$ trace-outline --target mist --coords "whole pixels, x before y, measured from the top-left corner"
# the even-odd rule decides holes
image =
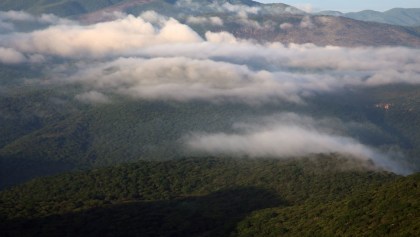
[[[197,33],[191,26],[205,24],[224,26],[223,20],[218,17],[188,17],[184,23],[174,18],[147,11],[138,16],[115,13],[109,21],[91,24],[86,24],[50,15],[35,16],[22,12],[0,12],[0,28],[7,33],[0,34],[0,64],[20,64],[42,68],[45,77],[38,79],[42,83],[51,83],[57,86],[77,85],[80,90],[70,97],[78,102],[90,105],[106,105],[114,102],[114,98],[124,97],[140,101],[166,101],[184,103],[199,101],[213,103],[240,103],[258,108],[267,104],[293,103],[302,107],[315,96],[343,91],[349,89],[356,90],[397,84],[420,85],[420,50],[406,47],[365,47],[349,48],[333,46],[322,47],[311,44],[283,44],[279,42],[257,42],[251,39],[243,39],[225,31]],[[364,160],[371,160],[380,168],[403,174],[410,172],[396,163],[392,157],[397,155],[384,152],[363,144],[359,141],[326,125],[319,126],[315,119],[294,113],[294,119],[288,119],[282,114],[274,123],[246,123],[231,133],[204,133],[193,131],[183,139],[189,150],[210,153],[258,157],[279,157],[302,156],[317,153],[341,153]],[[262,9],[223,5],[220,11],[235,12],[241,23],[262,27],[259,23],[248,18],[248,14],[258,14]],[[18,23],[33,21],[40,24],[35,30],[18,31]],[[298,26],[310,31],[313,25],[310,17],[304,17]],[[295,26],[284,22],[280,27],[287,29]]]
[[[390,171],[399,174],[408,174],[412,171],[400,165],[397,161],[391,158],[400,158],[397,153],[388,154],[371,147],[364,145],[352,138],[342,134],[324,125],[328,119],[318,121],[310,117],[291,113],[286,113],[267,118],[258,118],[256,123],[237,123],[234,127],[236,132],[228,133],[221,132],[217,133],[210,133],[194,132],[185,136],[183,140],[187,148],[196,152],[201,152],[205,154],[213,154],[237,157],[271,158],[286,159],[303,157],[315,154],[323,154],[338,153],[350,158],[362,161],[372,161],[377,168]]]

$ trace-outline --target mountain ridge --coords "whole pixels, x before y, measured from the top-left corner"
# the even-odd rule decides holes
[[[420,8],[394,8],[383,12],[370,10],[365,10],[357,12],[353,12],[345,13],[337,11],[322,11],[314,14],[317,15],[323,15],[340,16],[349,18],[357,20],[375,22],[394,25],[407,26],[412,27],[416,27],[420,26]]]
[[[64,0],[54,3],[50,1],[40,0],[29,3],[22,0],[14,3],[8,0],[0,3],[0,8],[5,9],[26,10],[33,13],[51,13],[77,20],[85,24],[92,24],[115,19],[115,12],[137,16],[144,12],[153,11],[161,15],[173,18],[189,26],[203,37],[207,31],[217,32],[224,31],[231,32],[235,36],[242,39],[256,40],[262,43],[268,42],[295,43],[301,44],[310,43],[321,46],[330,45],[348,47],[377,46],[395,46],[420,47],[420,36],[415,28],[406,27],[362,21],[346,18],[342,16],[327,16],[311,15],[283,3],[265,4],[249,0],[216,0],[212,1],[200,0],[179,0],[175,1],[163,0],[151,0],[81,1],[68,1]],[[219,21],[216,25],[203,21],[211,16]],[[195,21],[189,19],[195,17]],[[197,19],[202,20],[201,24]]]

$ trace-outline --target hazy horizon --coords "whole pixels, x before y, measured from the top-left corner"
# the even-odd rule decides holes
[[[325,1],[317,0],[308,0],[304,1],[300,0],[258,0],[258,2],[267,3],[282,3],[294,6],[300,9],[307,11],[315,12],[329,10],[345,12],[355,12],[365,10],[386,11],[395,8],[420,8],[420,1],[413,0],[401,1],[381,0],[383,1],[378,0],[366,1],[359,0],[353,1],[341,1],[323,0]]]

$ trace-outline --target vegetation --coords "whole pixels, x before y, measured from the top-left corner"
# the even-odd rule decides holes
[[[64,16],[76,15],[96,10],[122,2],[127,0],[71,0],[73,1],[65,0],[31,0],[29,5],[27,0],[5,0],[1,2],[0,7],[3,10],[23,10],[28,11],[34,13],[53,13],[57,15]]]
[[[380,234],[386,233],[411,235],[418,233],[418,215],[420,206],[418,200],[420,175],[404,178],[387,173],[371,171],[355,161],[333,155],[320,156],[297,160],[245,159],[195,158],[167,161],[145,161],[134,164],[60,175],[55,177],[36,179],[25,184],[0,193],[1,236],[22,236],[37,234],[51,236],[68,235],[92,236],[101,235],[116,236],[276,236],[285,233],[291,236],[302,235],[311,236],[315,233],[321,236],[341,236]]]
[[[227,236],[231,233],[240,236],[266,236],[265,232],[275,234],[281,229],[289,228],[316,231],[305,226],[311,223],[300,215],[306,212],[309,219],[314,213],[333,213],[335,219],[318,223],[326,228],[332,223],[339,227],[341,223],[354,215],[361,216],[379,225],[381,218],[386,218],[398,211],[398,220],[391,219],[402,226],[408,213],[415,214],[419,207],[416,197],[418,190],[414,188],[419,177],[399,178],[393,174],[371,171],[354,161],[333,155],[327,156],[320,156],[298,159],[298,161],[261,159],[262,160],[209,158],[202,159],[194,158],[159,162],[155,161],[145,161],[137,163],[88,171],[65,174],[54,177],[36,179],[25,184],[0,193],[0,210],[2,221],[1,229],[5,235],[31,235],[35,233],[54,236],[63,234],[88,236],[100,234],[110,235],[175,236]],[[281,226],[276,218],[280,218],[288,215],[290,221]],[[356,224],[348,231],[360,231],[361,227]],[[299,227],[291,218],[299,218]],[[395,209],[389,209],[391,203],[395,204]]]
[[[20,88],[17,94],[0,94],[0,122],[0,131],[2,135],[0,139],[0,187],[10,186],[39,176],[55,174],[68,170],[83,169],[143,160],[161,160],[179,158],[188,155],[180,139],[190,132],[231,132],[235,121],[245,121],[273,115],[285,111],[308,115],[315,118],[338,118],[351,124],[356,121],[359,125],[342,128],[341,132],[359,140],[364,144],[387,150],[399,147],[408,156],[406,161],[415,170],[419,170],[420,161],[416,160],[420,151],[419,115],[420,95],[417,87],[395,87],[372,89],[356,92],[344,92],[315,96],[304,105],[281,103],[275,103],[257,107],[234,103],[216,104],[196,101],[183,103],[136,101],[116,97],[113,103],[101,105],[84,105],[73,98],[79,88],[66,87],[66,89],[42,88]],[[382,103],[392,104],[388,111],[375,105]]]
[[[416,174],[408,177],[398,179],[375,189],[349,196],[340,201],[332,202],[317,202],[283,208],[271,208],[261,211],[257,211],[239,223],[234,236],[354,236],[418,236],[420,233],[420,202],[418,198],[420,194],[419,186],[420,178],[420,174]]]

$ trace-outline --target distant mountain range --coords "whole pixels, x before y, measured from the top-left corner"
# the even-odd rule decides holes
[[[208,6],[212,4],[220,4],[229,3],[233,5],[241,5],[259,7],[265,8],[265,11],[278,13],[278,10],[284,11],[290,13],[298,13],[303,14],[304,12],[298,9],[288,5],[279,3],[277,4],[264,4],[250,0],[194,0],[190,1],[182,0],[70,0],[49,1],[39,0],[30,1],[26,0],[5,0],[0,2],[0,9],[5,10],[22,10],[34,13],[52,13],[61,16],[72,16],[79,15],[100,10],[118,10],[133,13],[137,12],[146,8],[152,9],[158,7],[165,7],[159,10],[170,12],[168,8],[177,5],[177,6],[189,4],[199,4],[200,7],[193,9],[184,8],[183,11],[186,12],[191,13],[191,11],[204,13],[209,10]],[[140,7],[143,3],[146,6]]]
[[[136,15],[146,11],[151,10],[163,15],[174,18],[188,25],[202,36],[208,31],[216,32],[223,31],[231,32],[234,36],[244,39],[252,39],[261,42],[279,42],[287,44],[292,43],[311,43],[322,46],[330,45],[350,47],[365,46],[382,46],[397,45],[413,47],[420,47],[420,34],[418,29],[413,27],[381,24],[365,21],[388,22],[403,25],[416,25],[416,22],[420,22],[420,14],[416,14],[419,9],[395,9],[385,13],[367,12],[345,14],[338,12],[321,12],[322,16],[318,15],[310,15],[296,8],[282,3],[270,4],[264,4],[250,0],[101,0],[97,1],[89,0],[84,1],[80,0],[43,1],[39,0],[29,2],[22,0],[15,1],[5,0],[0,3],[0,10],[22,10],[37,14],[44,13],[52,13],[59,16],[77,19],[88,24],[108,20],[115,11]],[[214,24],[208,21],[211,17],[220,24]],[[347,18],[356,18],[357,20]]]
[[[266,11],[270,11],[278,13],[282,11],[295,14],[305,14],[304,12],[294,7],[282,3],[268,4],[264,4],[250,0],[194,0],[190,1],[168,0],[70,0],[49,1],[41,0],[35,0],[31,1],[25,0],[5,0],[0,2],[0,9],[4,11],[11,10],[22,10],[34,13],[51,13],[65,17],[85,14],[101,10],[117,10],[135,13],[142,9],[139,5],[145,4],[147,8],[153,9],[157,6],[164,6],[159,10],[170,10],[165,8],[171,5],[179,5],[180,2],[187,3],[196,3],[204,6],[194,10],[204,12],[209,4],[220,3],[229,3],[235,5],[241,5],[263,7]],[[368,10],[357,12],[344,13],[337,11],[324,11],[316,13],[316,15],[324,15],[345,17],[357,20],[381,23],[404,26],[420,26],[420,8],[396,8],[383,12]],[[192,9],[183,9],[189,11]]]
[[[351,19],[339,13],[314,15],[285,4],[264,4],[249,0],[1,0],[0,5],[0,236],[108,236],[177,237],[380,236],[420,236],[420,31],[420,26],[403,26]]]
[[[376,11],[370,10],[366,10],[358,12],[343,13],[338,11],[323,11],[316,14],[319,15],[323,15],[338,16],[345,17],[357,20],[365,21],[382,23],[395,25],[406,26],[420,26],[420,8],[410,8],[406,9],[402,8],[396,8],[383,12]]]
[[[382,89],[378,92],[366,91],[358,93],[344,91],[330,97],[319,95],[306,102],[305,106],[285,103],[260,105],[257,111],[253,106],[232,104],[220,105],[193,101],[174,105],[158,101],[132,101],[116,93],[118,103],[101,106],[88,106],[80,102],[77,96],[93,94],[71,85],[61,88],[34,88],[30,86],[19,87],[19,81],[54,77],[49,74],[50,68],[62,68],[59,59],[56,64],[18,65],[0,65],[0,99],[0,188],[22,182],[41,175],[53,174],[81,168],[103,166],[146,158],[167,159],[183,156],[178,140],[190,132],[206,128],[208,132],[225,130],[233,127],[233,118],[261,116],[284,111],[309,114],[315,116],[338,117],[344,121],[355,119],[367,125],[368,129],[351,129],[352,135],[371,145],[382,147],[401,146],[414,160],[415,170],[419,170],[420,132],[420,95],[417,87]],[[321,78],[350,77],[380,80],[390,74],[391,79],[403,77],[417,78],[417,55],[415,50],[380,48],[383,52],[368,58],[374,51],[373,46],[397,46],[420,47],[420,28],[361,21],[342,17],[308,14],[286,4],[264,4],[248,0],[105,0],[43,1],[5,0],[0,2],[0,10],[23,10],[34,14],[51,13],[80,21],[68,23],[76,32],[87,32],[86,23],[98,28],[97,22],[116,21],[115,11],[137,16],[145,11],[154,11],[160,14],[151,14],[186,28],[204,42],[207,32],[221,33],[218,37],[232,38],[236,43],[246,39],[250,52],[239,50],[247,56],[243,58],[235,57],[224,62],[229,53],[210,56],[198,70],[221,60],[222,65],[234,64],[235,71],[249,71],[258,70],[258,75],[262,77],[271,70],[283,70],[297,77],[290,82],[302,81],[307,74],[326,73]],[[253,50],[258,51],[271,41],[300,48],[292,44],[310,43],[320,46],[369,47],[355,50],[355,55],[348,54],[351,50],[331,47],[301,46],[307,52],[295,60],[286,54],[283,59],[275,56],[290,52],[289,48],[274,54],[266,61],[254,56]],[[396,58],[407,58],[400,64],[383,60],[382,64],[395,71],[372,74],[377,65],[363,66],[368,62],[374,62],[386,55],[393,57],[396,51],[402,52]],[[23,42],[22,50],[28,50],[28,59],[50,60],[50,54],[57,58],[48,46],[39,50],[39,55]],[[4,34],[3,44],[0,49],[13,56],[20,55],[17,50],[8,49],[22,24],[16,25],[16,34]],[[95,31],[92,38],[81,40],[89,51],[91,46],[84,41],[99,43],[100,31]],[[100,75],[114,74],[118,67],[105,67]],[[96,60],[78,61],[72,58],[70,65],[88,64]],[[165,49],[145,56],[159,58]],[[150,23],[143,15],[135,22]],[[107,50],[119,40],[111,40],[111,44],[102,46]],[[176,56],[183,52],[178,46],[173,48]],[[392,105],[392,109],[383,110],[383,103]],[[410,51],[414,52],[414,57],[404,57]],[[73,75],[72,66],[68,66],[69,73],[68,77]],[[45,42],[49,38],[42,36],[38,42]],[[233,45],[221,42],[228,50]],[[57,47],[70,43],[58,41]],[[55,27],[43,26],[55,29],[61,28],[60,22]],[[322,55],[314,58],[304,58],[315,54]],[[268,44],[274,49],[281,44]],[[282,76],[275,71],[272,78]],[[219,45],[208,41],[205,45]],[[393,93],[404,96],[394,98]],[[26,33],[28,38],[36,33]],[[317,67],[318,61],[326,61]],[[290,50],[295,55],[299,50]],[[325,66],[332,56],[332,62]],[[201,48],[193,52],[199,54]],[[129,25],[130,30],[137,26]],[[176,30],[169,33],[175,36]],[[64,106],[62,101],[69,101]],[[317,90],[308,92],[316,94]]]

